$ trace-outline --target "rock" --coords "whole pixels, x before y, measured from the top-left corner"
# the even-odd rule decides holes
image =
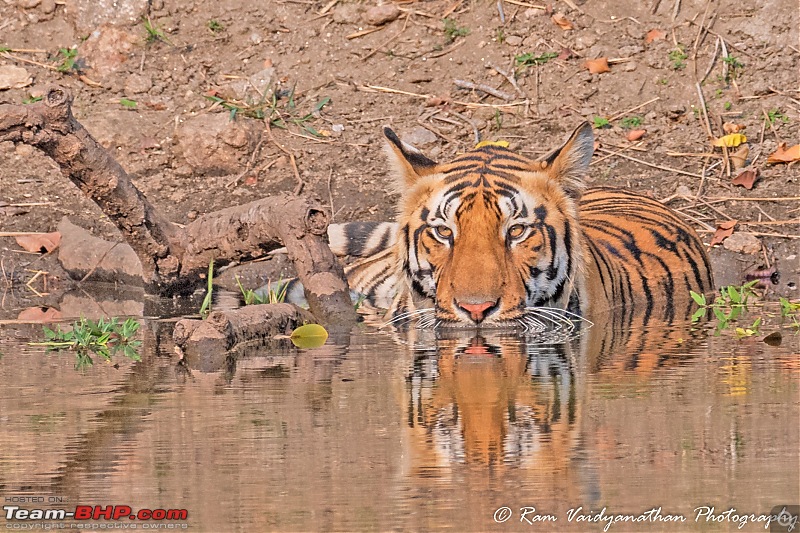
[[[675,194],[681,196],[686,197],[690,197],[694,196],[691,190],[688,186],[684,185],[681,185],[676,188]]]
[[[79,57],[83,59],[91,70],[90,77],[101,80],[119,69],[128,60],[134,49],[134,44],[139,40],[136,36],[116,27],[107,25],[94,30],[86,41],[79,46]]]
[[[88,280],[92,281],[104,281],[122,284],[142,285],[142,273],[141,264],[133,249],[126,243],[113,243],[93,236],[86,230],[71,223],[66,217],[61,220],[57,228],[61,235],[61,243],[58,249],[58,259],[62,266],[73,279],[80,280],[88,273],[94,269]]]
[[[392,21],[398,18],[401,12],[400,12],[399,8],[392,4],[386,4],[373,7],[367,10],[362,17],[366,23],[376,26],[382,25]]]
[[[433,132],[421,126],[417,126],[410,132],[401,137],[403,141],[416,147],[421,148],[436,143],[438,138]]]
[[[359,4],[353,4],[349,3],[340,5],[333,12],[333,21],[340,24],[358,24],[361,18],[361,14],[363,10],[362,6]]]
[[[626,72],[630,72],[635,71],[637,67],[637,63],[632,61],[627,62],[622,65],[622,70]]]
[[[143,74],[133,73],[127,79],[124,88],[126,94],[139,94],[148,92],[152,88],[153,84],[151,76],[148,74]]]
[[[147,13],[149,0],[65,0],[67,16],[73,19],[77,34],[85,34],[102,25],[133,25],[141,21]]]
[[[257,102],[261,100],[263,96],[268,94],[274,79],[275,73],[274,67],[268,67],[254,74],[245,80],[239,79],[232,82],[220,89],[221,94],[243,101],[250,101]]]
[[[0,68],[0,90],[23,88],[33,83],[32,78],[26,69],[24,68],[13,65],[2,65]]]
[[[41,9],[43,13],[48,15],[54,13],[56,8],[56,4],[55,0],[43,0],[40,5],[41,5]]]
[[[231,121],[228,113],[198,115],[188,118],[176,129],[175,136],[178,150],[195,174],[208,175],[229,175],[240,171],[249,154],[255,148],[261,133],[252,121]]]
[[[751,234],[735,232],[723,241],[723,247],[728,250],[733,252],[749,254],[758,254],[761,250],[761,243],[759,239]]]
[[[523,38],[515,35],[510,35],[505,38],[505,43],[511,46],[518,46],[523,43]]]

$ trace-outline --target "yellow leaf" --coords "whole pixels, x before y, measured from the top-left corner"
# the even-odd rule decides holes
[[[290,338],[293,344],[300,348],[316,348],[322,346],[328,338],[328,333],[323,326],[316,324],[306,324],[295,329],[292,333]]]
[[[745,135],[738,133],[732,133],[716,139],[712,142],[713,146],[718,147],[736,147],[745,142],[747,142],[747,139]]]
[[[477,149],[486,146],[499,146],[505,148],[509,148],[509,141],[499,140],[497,141],[482,141],[478,143],[474,148]]]

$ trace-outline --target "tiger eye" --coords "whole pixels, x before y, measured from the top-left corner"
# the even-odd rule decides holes
[[[443,226],[437,226],[433,228],[437,235],[438,236],[443,239],[448,239],[452,237],[453,231],[449,227]]]
[[[510,227],[508,231],[508,236],[513,239],[518,238],[522,236],[525,230],[525,225],[517,224]]]

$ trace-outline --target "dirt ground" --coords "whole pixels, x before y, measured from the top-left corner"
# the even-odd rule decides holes
[[[384,159],[381,127],[388,124],[435,159],[444,160],[475,145],[477,131],[484,140],[508,140],[513,148],[534,157],[556,146],[582,120],[594,120],[599,143],[588,184],[627,187],[669,202],[691,221],[707,244],[718,222],[736,218],[735,240],[712,249],[718,283],[741,283],[747,270],[777,263],[782,277],[774,292],[797,298],[800,231],[800,171],[796,165],[766,163],[781,141],[793,147],[800,139],[798,12],[795,0],[742,0],[738,2],[695,0],[578,0],[553,2],[441,0],[393,3],[299,0],[256,2],[169,1],[7,0],[0,4],[0,71],[14,65],[12,88],[0,90],[0,103],[18,104],[42,94],[47,84],[58,83],[73,90],[75,116],[117,158],[146,196],[175,222],[185,223],[204,213],[301,186],[330,203],[337,221],[391,219],[398,194]],[[115,227],[60,172],[53,162],[26,145],[0,144],[0,232],[53,231],[63,216],[103,237],[115,239]],[[723,122],[747,127],[748,165],[761,173],[752,191],[730,183],[741,170],[727,170],[721,149],[712,147],[708,135],[723,136]],[[15,268],[21,278],[34,257],[21,252],[12,238],[0,237],[0,254],[5,272]],[[608,57],[611,71],[592,75],[585,61]],[[15,299],[3,304],[3,315],[25,302]],[[707,124],[696,86],[700,81],[708,115]],[[633,143],[625,137],[637,128],[647,132]],[[488,86],[494,94],[461,86]],[[35,306],[38,300],[29,293],[21,299]],[[268,135],[261,115],[273,122]]]

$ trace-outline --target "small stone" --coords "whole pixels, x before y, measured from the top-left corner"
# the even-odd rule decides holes
[[[126,94],[139,94],[148,92],[152,87],[152,79],[150,75],[146,75],[134,73],[127,78],[124,88]]]
[[[723,247],[728,250],[733,252],[749,254],[758,254],[761,250],[761,241],[756,237],[747,233],[734,233],[723,241]]]
[[[364,13],[363,18],[366,23],[376,26],[382,25],[392,21],[398,18],[401,12],[400,12],[399,8],[392,4],[386,4],[373,7],[369,9]]]
[[[505,38],[505,43],[511,46],[518,46],[523,43],[523,38],[515,35],[510,35]]]
[[[42,0],[41,4],[41,9],[43,13],[48,15],[53,13],[56,8],[56,4],[55,0]]]
[[[90,77],[103,79],[120,68],[128,59],[134,50],[134,45],[140,40],[137,36],[120,28],[112,26],[102,26],[91,33],[88,39],[79,46],[79,57],[84,58],[92,70]]]
[[[16,145],[15,150],[16,155],[22,158],[26,158],[32,155],[34,151],[33,147],[27,144],[20,143]]]
[[[630,72],[635,71],[637,67],[637,63],[632,61],[623,64],[622,69],[622,70],[626,72]]]
[[[18,7],[22,8],[23,9],[31,9],[37,7],[41,2],[41,0],[19,0],[18,3]]]
[[[687,186],[685,185],[681,185],[676,188],[675,194],[679,196],[688,197],[693,196],[691,189]]]
[[[438,140],[437,136],[431,131],[421,126],[417,126],[407,134],[402,137],[403,141],[417,147],[422,147],[433,144]]]
[[[0,68],[0,90],[22,88],[32,84],[33,80],[28,71],[24,68],[13,65],[2,65]]]

